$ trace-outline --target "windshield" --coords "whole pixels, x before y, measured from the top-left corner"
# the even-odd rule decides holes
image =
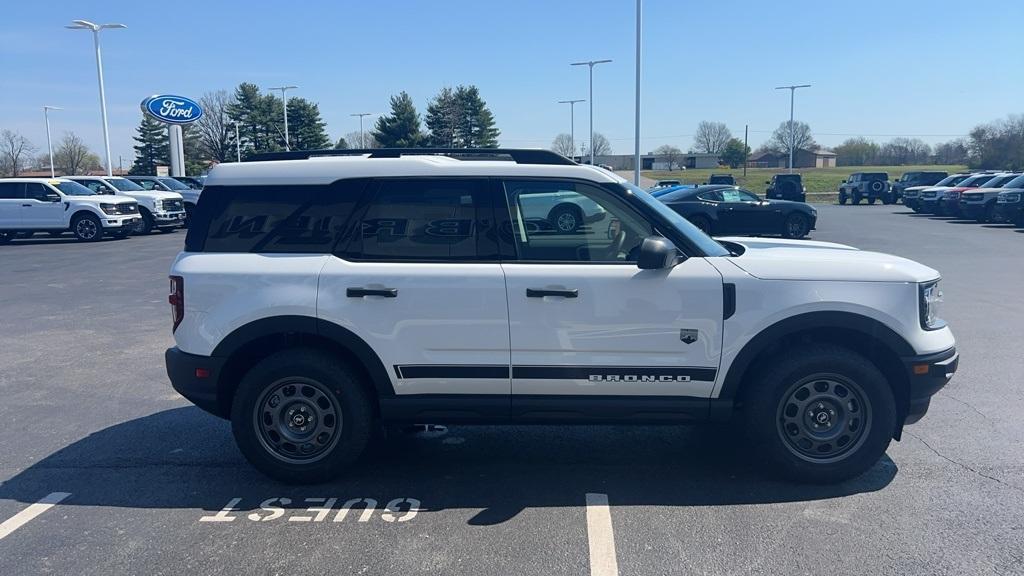
[[[967,175],[951,175],[941,180],[934,185],[937,186],[952,186],[962,181],[968,177]]]
[[[93,191],[86,187],[76,182],[70,181],[64,181],[55,185],[63,194],[71,196],[85,196],[96,195]]]
[[[1015,176],[1012,180],[1005,183],[1002,187],[1007,188],[1024,188],[1024,174]]]
[[[622,182],[623,186],[634,193],[639,200],[658,213],[704,252],[707,256],[728,256],[732,254],[720,244],[704,233],[683,217],[641,188],[627,182]]]
[[[145,189],[129,179],[121,179],[113,178],[105,181],[108,183],[119,191],[141,191]]]
[[[183,190],[187,191],[191,189],[186,185],[173,178],[166,177],[168,178],[158,178],[157,180],[162,184],[168,188],[172,190]]]
[[[971,177],[960,182],[957,186],[963,187],[974,188],[979,187],[991,180],[995,179],[994,175],[988,174]]]
[[[1000,176],[992,179],[985,183],[985,187],[992,188],[998,188],[1003,187],[1009,182],[1015,179],[1018,175],[1007,175],[1005,176]]]

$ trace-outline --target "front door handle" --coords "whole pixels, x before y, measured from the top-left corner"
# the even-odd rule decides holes
[[[527,297],[536,298],[540,298],[548,296],[553,296],[569,298],[578,298],[578,289],[543,289],[527,288],[526,293]]]
[[[349,287],[346,291],[347,297],[379,296],[389,298],[396,298],[398,294],[398,288],[387,288],[377,289],[357,287]]]
[[[23,204],[20,206],[25,207],[30,207],[33,205],[29,204]]]

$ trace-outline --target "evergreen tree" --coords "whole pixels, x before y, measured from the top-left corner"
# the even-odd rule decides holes
[[[196,125],[190,124],[182,127],[184,161],[185,165],[185,175],[196,175],[201,174],[209,163],[209,159],[204,151],[200,136],[200,131]]]
[[[456,99],[460,113],[459,123],[456,128],[456,138],[461,147],[475,148],[498,147],[497,138],[501,132],[495,127],[493,115],[480,96],[478,88],[472,85],[468,87],[459,86],[456,92]]]
[[[428,105],[425,120],[426,126],[429,131],[428,140],[430,146],[450,148],[456,147],[456,128],[459,122],[459,108],[455,93],[450,87],[444,87]]]
[[[314,150],[328,148],[332,144],[325,130],[326,125],[321,118],[318,105],[303,98],[290,98],[288,104],[289,137],[292,150]]]
[[[424,136],[421,130],[419,117],[411,98],[404,90],[399,95],[390,97],[391,114],[377,118],[372,135],[380,144],[384,148],[405,148],[422,146],[424,140]]]
[[[242,83],[235,89],[234,100],[227,108],[228,115],[231,120],[238,123],[242,149],[244,157],[250,155],[254,150],[262,148],[263,144],[256,114],[256,110],[259,102],[262,97],[257,86],[250,83]]]
[[[333,148],[341,150],[342,149],[349,149],[350,147],[348,143],[344,137],[340,137],[335,144]]]
[[[139,144],[134,145],[135,159],[130,171],[131,174],[142,175],[151,175],[156,174],[156,165],[169,165],[169,153],[167,127],[144,113],[142,119],[137,129],[137,135],[132,138]]]

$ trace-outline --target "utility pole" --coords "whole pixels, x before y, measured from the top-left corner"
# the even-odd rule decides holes
[[[241,162],[240,145],[240,135],[239,126],[237,121],[233,121],[234,126],[235,130],[236,144],[236,161],[240,163]]]
[[[373,113],[354,113],[349,116],[358,116],[360,125],[360,138],[359,149],[365,149],[366,147],[364,132],[363,127],[363,117],[371,115]]]
[[[101,53],[99,35],[102,29],[119,29],[128,28],[123,24],[114,23],[106,24],[96,24],[83,20],[73,20],[71,25],[64,26],[70,29],[86,29],[92,31],[94,38],[94,43],[102,118],[104,139],[106,168],[107,176],[112,176],[112,167],[106,104]]]
[[[299,86],[291,85],[286,85],[288,86],[274,87],[267,88],[270,90],[280,90],[282,94],[283,107],[284,111],[284,135],[286,151],[290,151],[290,146],[288,128],[288,119],[287,106],[288,102],[287,97],[287,91],[291,89],[297,89]]]
[[[60,107],[43,105],[45,125],[46,127],[47,144],[48,148],[51,178],[55,178],[55,173],[51,139],[50,125],[48,118],[48,110],[63,110]]]
[[[775,87],[776,90],[782,90],[786,89],[790,90],[791,94],[790,118],[789,125],[789,145],[789,173],[793,173],[793,164],[795,140],[794,119],[794,95],[796,89],[809,87],[812,85],[792,85],[788,86]]]
[[[636,70],[635,89],[635,138],[634,161],[634,185],[639,186],[640,182],[641,156],[640,150],[641,122],[641,75],[642,53],[642,0],[636,0],[636,62],[635,66]]]
[[[744,153],[744,158],[743,175],[745,179],[747,175],[748,159],[748,131],[749,125],[745,125],[744,138],[744,147],[743,151]]]
[[[584,99],[574,99],[572,100],[567,100],[557,101],[560,103],[566,103],[570,105],[570,140],[571,144],[570,148],[573,154],[575,153],[574,130],[574,104],[587,101]]]
[[[589,100],[590,116],[589,120],[590,126],[590,140],[589,144],[590,150],[590,164],[594,165],[595,161],[594,146],[593,115],[593,67],[598,64],[613,62],[611,59],[571,63],[570,66],[578,66],[587,65],[589,68]]]

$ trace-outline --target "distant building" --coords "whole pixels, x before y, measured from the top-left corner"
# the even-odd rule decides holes
[[[836,167],[837,154],[823,150],[816,150],[796,149],[794,153],[794,168],[832,168]],[[789,163],[789,152],[765,152],[758,154],[754,154],[749,157],[748,166],[755,168],[787,168]]]
[[[669,168],[670,158],[666,155],[645,154],[641,156],[641,169],[663,171],[684,169],[718,168],[720,158],[715,154],[693,153],[682,153],[671,158],[673,167]],[[602,155],[594,157],[596,163],[610,166],[616,170],[632,170],[634,166],[634,154],[626,155]],[[589,157],[584,157],[584,162],[589,161]]]

